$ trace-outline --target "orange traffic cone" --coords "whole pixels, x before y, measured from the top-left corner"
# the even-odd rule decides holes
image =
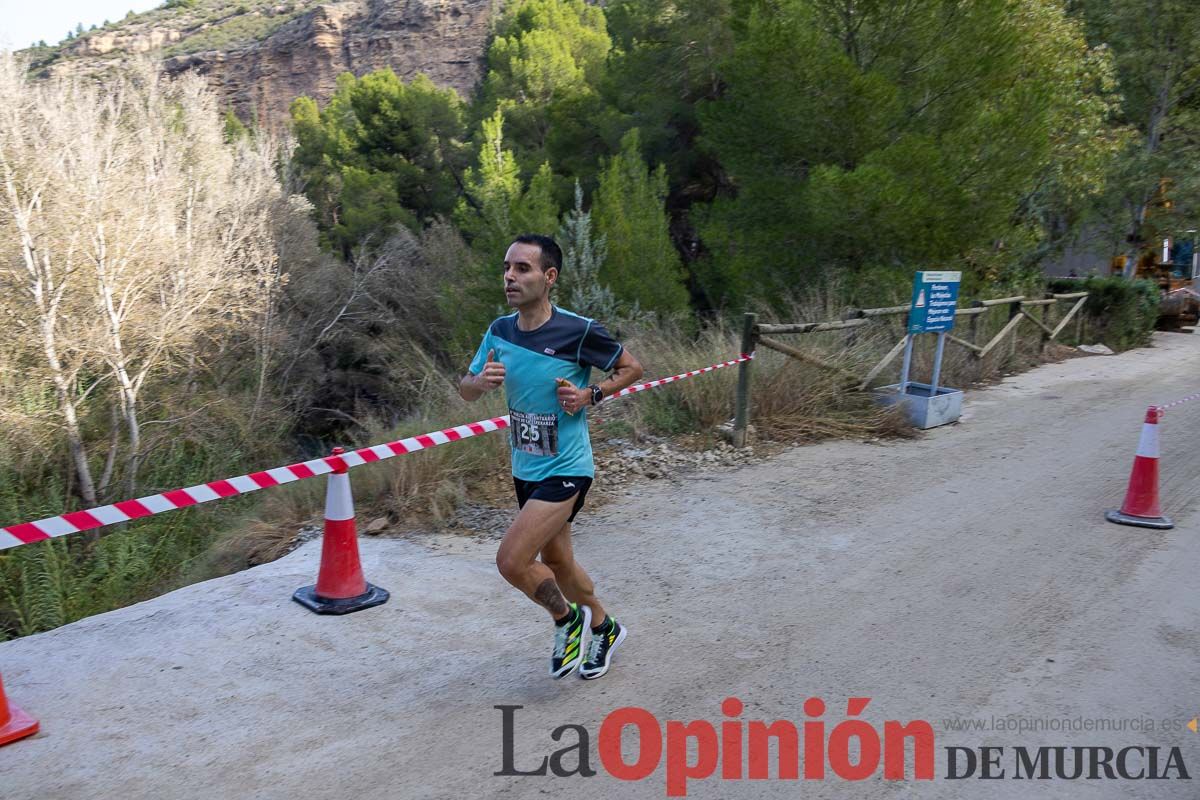
[[[293,595],[294,600],[318,614],[345,614],[385,603],[390,598],[388,592],[365,581],[359,557],[354,511],[347,466],[342,462],[328,477],[321,561],[316,585],[299,588]],[[333,455],[340,455],[344,452],[342,448],[334,448]]]
[[[1147,412],[1136,453],[1125,500],[1120,510],[1110,510],[1105,514],[1108,521],[1121,524],[1158,529],[1169,529],[1174,527],[1172,521],[1162,515],[1159,502],[1158,479],[1159,442],[1158,427],[1161,411],[1157,406],[1151,406]]]
[[[0,746],[33,734],[37,732],[39,728],[38,721],[29,716],[18,707],[9,704],[5,695],[2,680],[0,680]]]

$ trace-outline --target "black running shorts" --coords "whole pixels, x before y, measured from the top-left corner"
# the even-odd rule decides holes
[[[568,521],[572,521],[584,505],[584,500],[592,482],[592,478],[575,476],[554,476],[538,481],[527,481],[514,477],[513,479],[519,508],[523,508],[527,500],[534,499],[550,502],[563,502],[575,496],[574,506]]]

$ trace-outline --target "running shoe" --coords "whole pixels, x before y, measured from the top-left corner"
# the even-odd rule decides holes
[[[584,679],[589,680],[599,678],[606,674],[610,667],[613,654],[626,638],[627,629],[610,616],[606,627],[597,632],[592,632],[586,660],[580,668],[580,676]]]
[[[550,667],[550,675],[556,679],[566,676],[575,670],[583,661],[583,648],[582,641],[584,633],[589,629],[591,618],[591,609],[586,606],[580,607],[571,602],[570,606],[573,616],[568,622],[555,626],[555,637],[554,650]]]

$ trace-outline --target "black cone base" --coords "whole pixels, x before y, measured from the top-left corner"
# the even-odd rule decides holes
[[[1108,521],[1119,524],[1164,530],[1173,528],[1175,524],[1167,517],[1143,517],[1125,514],[1118,510],[1109,510],[1105,516]]]
[[[321,597],[316,594],[314,585],[303,587],[297,590],[293,595],[293,600],[314,612],[320,614],[343,615],[386,603],[390,596],[389,591],[367,583],[367,591],[363,594],[355,597],[342,599],[334,599]]]

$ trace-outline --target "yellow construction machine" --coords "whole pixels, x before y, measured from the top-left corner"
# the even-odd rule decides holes
[[[1161,248],[1141,250],[1133,277],[1153,281],[1160,287],[1161,300],[1157,327],[1161,330],[1179,330],[1187,326],[1195,327],[1200,317],[1200,284],[1198,272],[1200,265],[1200,254],[1197,250],[1195,237],[1177,242],[1167,239],[1162,240]],[[1112,274],[1125,274],[1127,256],[1114,257],[1112,264]]]

